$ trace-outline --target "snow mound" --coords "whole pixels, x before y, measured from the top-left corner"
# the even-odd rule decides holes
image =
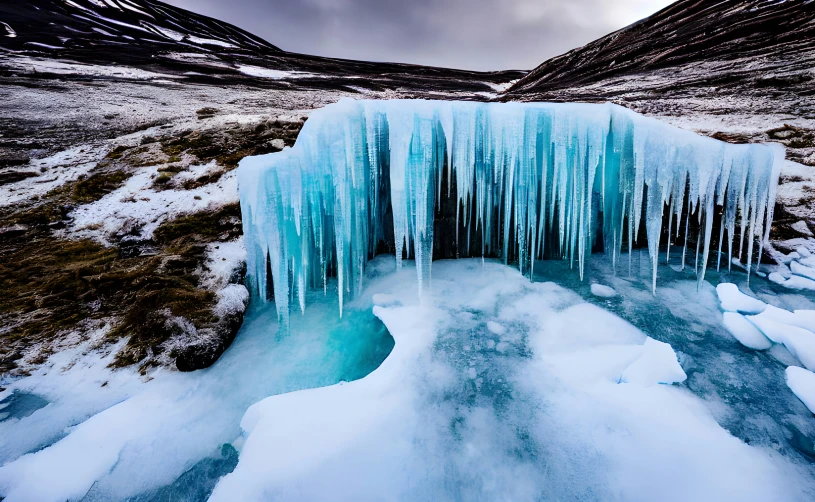
[[[736,312],[725,312],[723,315],[723,321],[726,328],[741,344],[749,348],[757,350],[763,350],[768,349],[772,346],[772,342],[754,325],[742,315]]]
[[[611,287],[603,285],[597,283],[593,283],[591,286],[591,293],[596,296],[604,298],[609,298],[617,296],[617,292]]]
[[[792,391],[807,407],[815,415],[815,373],[799,367],[791,366],[786,369],[786,380],[787,384]]]
[[[792,275],[791,277],[787,278],[777,272],[769,273],[768,279],[775,283],[794,290],[804,290],[815,291],[815,280],[810,279],[799,275]]]
[[[648,337],[645,342],[642,355],[633,363],[624,370],[621,377],[621,382],[636,383],[643,385],[680,383],[686,380],[687,376],[680,366],[676,355],[670,345]]]
[[[716,286],[716,291],[721,303],[721,308],[726,311],[739,312],[747,314],[757,314],[763,311],[766,307],[765,303],[755,298],[749,296],[741,292],[735,284],[729,283],[722,283]]]
[[[771,314],[762,314],[747,317],[765,336],[774,342],[783,344],[807,369],[815,370],[815,333],[794,325],[786,324],[780,321]]]

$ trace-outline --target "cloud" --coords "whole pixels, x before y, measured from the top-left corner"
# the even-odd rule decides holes
[[[231,0],[166,0],[171,4],[232,23],[263,38],[283,49],[295,52],[353,59],[402,62],[481,70],[530,69],[547,59],[584,44],[659,10],[671,2],[667,0],[580,0],[564,1],[542,0]]]

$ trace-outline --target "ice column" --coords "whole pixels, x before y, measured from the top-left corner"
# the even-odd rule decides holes
[[[709,258],[714,220],[721,223],[717,251],[745,258],[749,271],[758,242],[758,257],[769,232],[783,148],[776,145],[732,145],[679,129],[611,104],[489,103],[406,100],[380,101],[344,100],[312,113],[294,147],[274,154],[243,159],[238,174],[250,282],[256,295],[264,299],[274,298],[284,327],[294,304],[304,310],[306,288],[325,287],[329,277],[337,277],[340,316],[344,300],[361,290],[365,266],[391,227],[398,266],[404,256],[415,259],[420,293],[431,274],[435,220],[442,200],[456,194],[456,242],[463,242],[469,255],[513,256],[523,274],[532,275],[536,260],[558,256],[576,267],[582,279],[587,258],[600,243],[617,268],[623,253],[645,238],[651,259],[654,291],[660,245],[685,232],[694,224],[699,281],[703,280]]]

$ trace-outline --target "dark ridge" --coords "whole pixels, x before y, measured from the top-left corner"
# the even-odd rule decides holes
[[[560,89],[572,88],[633,74],[696,63],[719,62],[732,62],[731,80],[754,80],[754,86],[779,86],[791,91],[812,92],[812,75],[789,75],[796,72],[805,72],[815,66],[815,2],[810,0],[680,0],[648,18],[543,63],[520,80],[508,90],[505,97],[525,99]],[[759,64],[760,70],[754,65],[738,62],[746,59]]]
[[[7,26],[0,25],[0,31],[4,31],[1,45],[9,50],[49,49],[53,51],[78,52],[120,45],[120,56],[125,57],[135,47],[148,52],[175,50],[204,53],[233,51],[252,54],[281,53],[280,49],[262,39],[232,25],[159,2],[147,0],[17,0],[0,4],[0,18]],[[17,35],[11,38],[9,28]]]
[[[119,65],[184,75],[186,82],[223,85],[231,83],[289,88],[293,80],[284,81],[255,77],[239,72],[240,65],[256,66],[266,69],[312,73],[298,76],[296,86],[318,89],[337,89],[346,86],[357,86],[374,90],[397,89],[466,92],[493,91],[487,83],[504,83],[525,75],[520,71],[480,72],[394,63],[365,62],[314,56],[287,52],[233,25],[152,0],[17,0],[0,3],[0,53],[46,57],[94,64]]]

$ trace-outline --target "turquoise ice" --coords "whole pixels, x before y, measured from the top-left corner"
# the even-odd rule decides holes
[[[403,257],[415,258],[419,291],[431,277],[435,218],[439,202],[455,187],[457,229],[464,227],[467,236],[455,235],[456,241],[482,236],[469,256],[515,256],[521,273],[532,278],[536,261],[546,256],[562,257],[577,267],[580,278],[595,243],[602,234],[602,248],[616,266],[624,246],[630,251],[643,221],[652,265],[652,290],[656,291],[657,259],[662,231],[688,234],[690,218],[699,229],[696,254],[699,281],[703,281],[710,252],[714,219],[721,215],[718,256],[725,241],[727,256],[743,257],[751,270],[755,242],[760,249],[769,232],[783,148],[769,144],[732,145],[661,123],[612,104],[488,103],[409,100],[375,101],[344,100],[312,113],[293,148],[277,153],[244,159],[239,166],[239,187],[253,293],[262,298],[274,298],[283,327],[294,304],[305,310],[305,292],[309,287],[324,288],[330,275],[338,278],[340,316],[345,300],[361,291],[365,265],[374,256],[392,217],[393,241],[398,267]]]

